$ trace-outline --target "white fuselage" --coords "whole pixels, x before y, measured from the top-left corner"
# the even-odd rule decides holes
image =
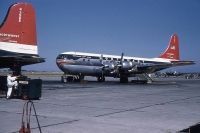
[[[110,76],[117,77],[118,73],[115,72],[116,68],[116,67],[120,67],[123,73],[127,74],[127,76],[131,76],[132,74],[141,73],[149,73],[157,71],[163,69],[167,68],[166,67],[150,70],[143,70],[142,67],[141,68],[141,70],[135,70],[134,66],[151,66],[153,64],[170,64],[170,60],[169,59],[155,58],[141,58],[137,57],[125,56],[124,55],[123,60],[121,56],[114,55],[100,54],[89,53],[79,52],[65,52],[60,54],[57,58],[57,64],[60,69],[67,74],[79,75],[80,74],[87,76],[97,76],[102,75],[102,73],[106,76]]]

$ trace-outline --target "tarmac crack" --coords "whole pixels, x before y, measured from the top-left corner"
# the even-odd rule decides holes
[[[142,109],[149,108],[150,107],[163,105],[168,104],[175,102],[187,100],[195,98],[200,97],[200,96],[193,96],[195,97],[190,97],[179,99],[169,101],[165,102],[158,103],[144,106],[131,109],[129,109],[118,111],[113,112],[109,113],[107,113],[99,115],[93,116],[96,117],[101,117],[117,114],[127,112],[136,111]]]

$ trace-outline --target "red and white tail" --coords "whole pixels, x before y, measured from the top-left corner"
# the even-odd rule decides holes
[[[36,30],[36,26],[35,21],[36,23],[35,17],[35,13],[34,9],[31,4],[25,3],[18,3],[11,6],[10,7],[7,13],[6,17],[0,27],[0,50],[5,52],[9,52],[27,54],[34,54],[34,55],[38,54],[37,43]]]
[[[169,59],[176,60],[180,60],[179,53],[179,42],[178,37],[175,33],[174,35],[172,35],[169,43],[167,48],[164,53],[163,53],[158,57],[161,58]]]

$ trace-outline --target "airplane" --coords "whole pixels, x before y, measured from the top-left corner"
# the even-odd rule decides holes
[[[189,65],[195,64],[195,62],[193,61],[188,61],[180,60],[179,49],[179,42],[177,34],[173,34],[171,37],[170,41],[167,48],[159,57],[155,58],[143,58],[127,56],[124,56],[123,52],[121,56],[114,55],[100,54],[80,52],[75,52],[73,51],[69,52],[65,52],[58,55],[56,59],[56,63],[60,70],[61,70],[65,73],[64,74],[61,78],[62,83],[63,82],[78,81],[84,80],[84,76],[95,76],[99,82],[104,82],[106,76],[110,77],[119,78],[121,83],[127,83],[128,81],[128,77],[139,77],[143,80],[145,79],[148,83],[148,81],[152,81],[150,77],[147,75],[167,68],[178,66]]]
[[[125,56],[124,56],[123,52],[121,56],[114,55],[100,54],[80,52],[73,52],[75,51],[61,53],[57,56],[56,61],[57,66],[64,72],[64,74],[61,78],[61,82],[79,81],[83,80],[85,75],[86,76],[95,76],[99,82],[104,82],[107,75],[109,77],[120,78],[120,82],[125,83],[129,82],[128,81],[128,77],[134,77],[136,76],[146,80],[147,81],[151,81],[151,78],[147,75],[170,67],[172,67],[186,65],[191,65],[196,63],[193,61],[186,61],[180,60],[179,51],[179,42],[177,34],[173,34],[171,37],[170,41],[167,48],[159,57],[155,58],[144,58]]]
[[[21,67],[27,65],[45,62],[45,59],[40,57],[38,54],[37,38],[36,33],[36,26],[35,11],[32,5],[28,3],[18,3],[11,5],[8,10],[7,14],[5,18],[0,26],[0,68],[9,68],[17,75],[21,75]]]

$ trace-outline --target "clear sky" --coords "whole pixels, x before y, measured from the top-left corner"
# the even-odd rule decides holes
[[[178,34],[180,42],[180,53],[181,59],[197,61],[197,65],[173,68],[173,70],[188,71],[200,71],[200,67],[199,63],[200,59],[200,0],[20,0],[0,0],[0,22],[2,22],[10,5],[17,2],[27,2],[32,3],[36,11],[37,21],[37,29],[38,39],[39,55],[47,59],[45,63],[23,67],[23,69],[57,71],[59,70],[56,65],[55,60],[58,54],[62,52],[71,51],[89,52],[121,55],[122,51],[126,56],[147,57],[157,57],[164,51],[168,44],[170,36],[174,33]]]

